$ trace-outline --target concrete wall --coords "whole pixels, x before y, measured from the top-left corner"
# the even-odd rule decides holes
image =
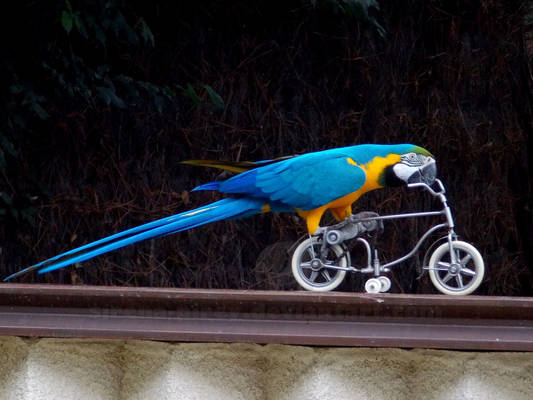
[[[417,350],[355,348],[318,348],[272,345],[265,346],[241,344],[176,344],[134,341],[59,339],[24,339],[13,337],[0,337],[0,399],[18,400],[89,399],[140,399],[256,400],[285,399],[325,400],[388,399],[471,399],[496,400],[533,399],[533,353],[488,353]]]

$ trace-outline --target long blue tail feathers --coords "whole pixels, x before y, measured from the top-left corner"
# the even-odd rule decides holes
[[[56,270],[72,264],[84,261],[94,257],[143,240],[165,236],[197,227],[216,221],[245,217],[260,213],[264,204],[259,200],[240,198],[227,198],[196,209],[157,220],[137,227],[126,230],[68,251],[17,272],[4,279],[6,281],[36,269],[41,274]]]

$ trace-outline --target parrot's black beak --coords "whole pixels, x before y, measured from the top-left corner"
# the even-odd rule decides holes
[[[407,183],[424,183],[430,186],[432,185],[436,178],[437,171],[436,167],[436,163],[434,159],[432,159],[422,166],[417,168],[407,179]]]
[[[394,179],[400,184],[424,183],[431,186],[436,178],[437,171],[435,159],[431,156],[413,153],[409,153],[402,156],[402,160],[394,165],[392,168]]]

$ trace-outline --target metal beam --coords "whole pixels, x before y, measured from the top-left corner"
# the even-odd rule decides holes
[[[332,346],[416,347],[452,349],[533,351],[533,298],[500,297],[384,294],[375,295],[334,292],[329,293],[190,289],[138,288],[51,285],[0,284],[0,334],[22,336],[131,339],[207,342],[245,342]]]

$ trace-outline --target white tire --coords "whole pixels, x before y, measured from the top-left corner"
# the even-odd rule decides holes
[[[384,293],[389,291],[391,287],[391,281],[388,277],[384,276],[381,276],[377,278],[380,281],[381,285],[380,292]]]
[[[346,271],[330,268],[327,266],[336,266],[346,268],[348,255],[343,256],[344,252],[341,246],[337,245],[329,246],[326,261],[326,265],[321,261],[319,256],[322,243],[317,237],[312,237],[301,242],[294,252],[291,263],[292,271],[294,277],[300,286],[307,290],[324,292],[333,290],[340,285],[346,275]],[[313,261],[318,265],[314,267],[312,265]]]
[[[448,242],[443,243],[432,253],[429,263],[429,272],[430,278],[434,286],[442,293],[449,295],[468,295],[475,291],[481,284],[484,276],[485,270],[483,258],[477,249],[470,244],[462,241],[453,241],[452,243],[458,263],[454,265],[451,261],[450,246]]]
[[[381,281],[377,278],[371,278],[366,281],[365,285],[365,289],[367,293],[375,294],[380,293],[382,289],[382,285]]]

